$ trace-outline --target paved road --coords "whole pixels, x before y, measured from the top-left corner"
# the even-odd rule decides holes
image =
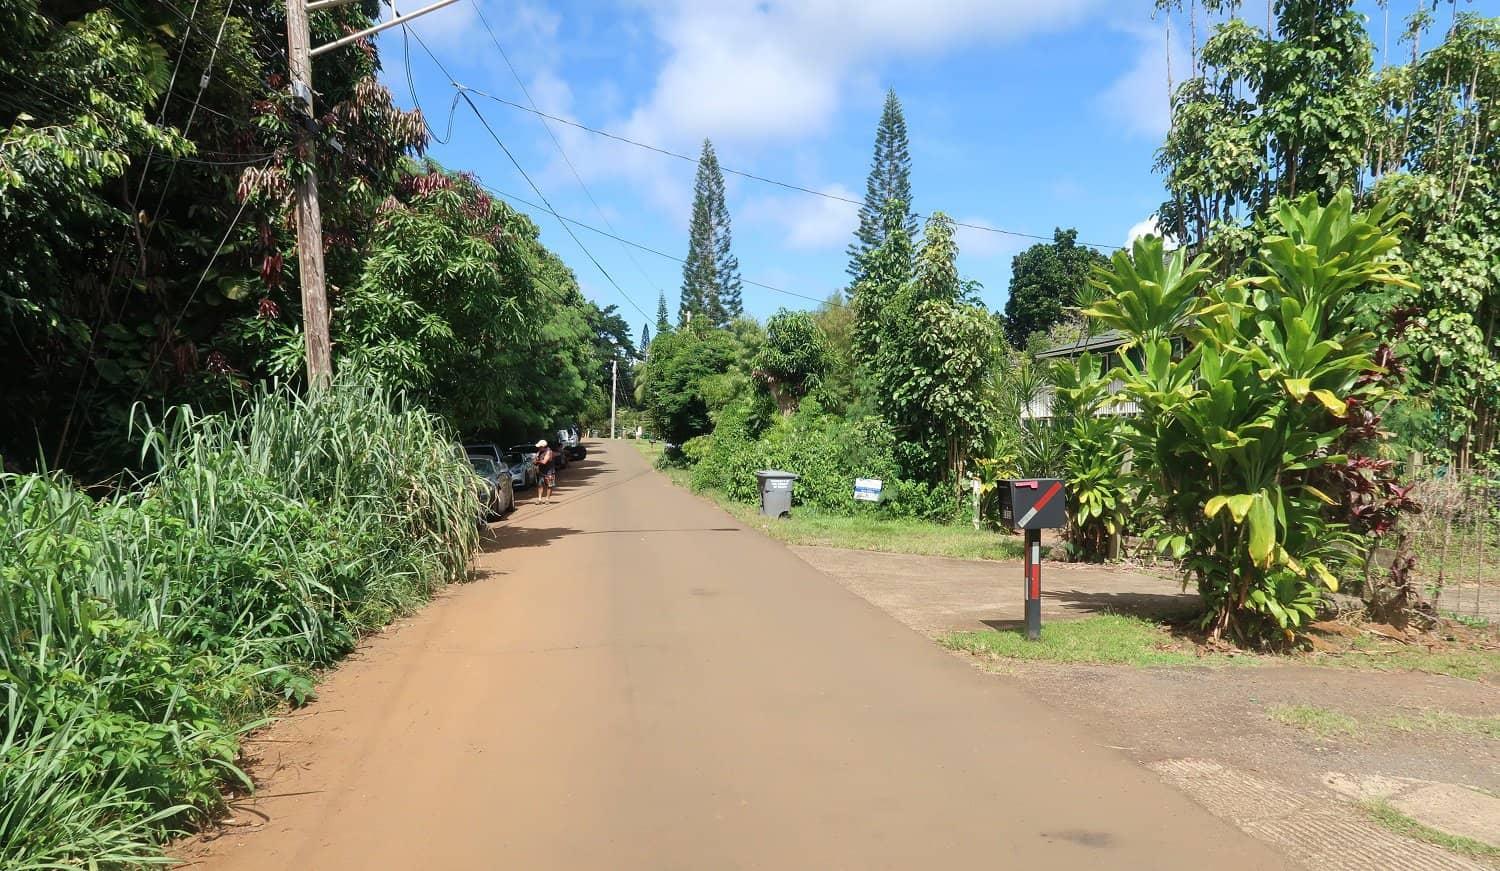
[[[182,853],[212,869],[481,869],[1270,868],[1283,861],[1001,677],[981,674],[712,506],[664,481],[628,443],[595,444],[590,460],[565,471],[557,505],[523,507],[498,533],[501,548],[480,558],[481,576],[374,643],[326,682],[319,703],[276,727],[257,748],[265,760],[262,796],[238,809],[226,836]]]

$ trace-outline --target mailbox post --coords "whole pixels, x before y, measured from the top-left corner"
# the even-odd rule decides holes
[[[1040,592],[1041,588],[1041,570],[1040,539],[1042,529],[1063,527],[1066,522],[1066,497],[1061,480],[1055,479],[1013,479],[1001,482],[1001,519],[1014,530],[1023,531],[1025,538],[1024,585],[1025,621],[1025,633],[1028,640],[1039,640],[1041,624]]]

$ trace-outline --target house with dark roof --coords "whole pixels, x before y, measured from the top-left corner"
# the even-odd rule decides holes
[[[1134,349],[1126,348],[1127,338],[1119,331],[1112,330],[1093,335],[1081,337],[1075,341],[1061,344],[1037,353],[1037,359],[1047,361],[1075,358],[1087,353],[1092,353],[1102,358],[1104,368],[1108,370],[1118,363],[1122,353],[1133,353]],[[1052,416],[1052,389],[1050,385],[1022,410],[1022,420],[1050,420]],[[1123,400],[1103,406],[1096,414],[1101,415],[1132,416],[1139,413],[1139,406],[1132,400]],[[1118,378],[1111,382],[1108,389],[1111,394],[1119,393],[1124,387]]]

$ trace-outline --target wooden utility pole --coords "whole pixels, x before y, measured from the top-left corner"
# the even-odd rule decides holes
[[[316,388],[326,386],[332,379],[330,320],[325,280],[321,215],[318,197],[315,132],[317,128],[312,83],[312,59],[321,54],[365,39],[379,32],[458,1],[440,0],[405,16],[396,13],[394,17],[316,48],[312,47],[308,16],[310,12],[348,5],[358,0],[286,0],[289,75],[293,96],[302,102],[305,115],[298,129],[298,159],[305,164],[305,171],[297,181],[295,190],[298,257],[309,385]]]
[[[310,387],[324,387],[331,381],[332,371],[328,305],[325,282],[321,216],[318,196],[315,141],[312,134],[316,125],[312,81],[310,33],[306,0],[286,0],[289,70],[293,95],[301,101],[306,115],[298,130],[298,157],[306,169],[295,184],[298,259],[306,351],[307,375]]]
[[[618,360],[616,357],[612,362],[611,393],[611,420],[610,437],[612,441],[616,436],[616,406],[617,384],[617,366]]]

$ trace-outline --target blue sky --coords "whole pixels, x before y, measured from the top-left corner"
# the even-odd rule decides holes
[[[910,135],[915,208],[924,213],[940,209],[960,221],[1049,237],[1054,227],[1077,227],[1081,240],[1120,246],[1164,196],[1151,162],[1167,126],[1167,22],[1153,17],[1147,0],[781,0],[462,0],[411,25],[460,83],[521,104],[528,102],[472,6],[478,2],[534,102],[546,112],[692,156],[705,136],[713,139],[722,165],[855,199],[862,197],[882,95],[892,86],[903,102]],[[551,122],[553,131],[598,205],[591,201],[536,116],[476,96],[476,106],[559,213],[680,258],[685,252],[694,165]],[[857,207],[732,176],[726,180],[736,249],[744,278],[819,300],[842,286]],[[675,317],[681,264],[575,227],[578,238],[631,299],[653,319],[660,289]],[[458,103],[449,144],[433,143],[432,154],[451,168],[471,170],[493,188],[536,201],[528,184],[463,102]],[[1012,256],[1035,240],[996,233],[960,230],[960,272],[983,283],[986,303],[1003,307]],[[544,242],[572,266],[587,294],[603,305],[615,304],[637,328],[644,319],[549,214],[519,204],[540,224]],[[445,128],[455,89],[414,41],[409,56],[418,99],[439,134]],[[399,27],[380,37],[385,79],[402,105],[411,106]],[[809,300],[746,285],[746,311],[762,319],[782,307],[811,308]],[[1185,21],[1172,24],[1172,70],[1179,78],[1187,66]]]

